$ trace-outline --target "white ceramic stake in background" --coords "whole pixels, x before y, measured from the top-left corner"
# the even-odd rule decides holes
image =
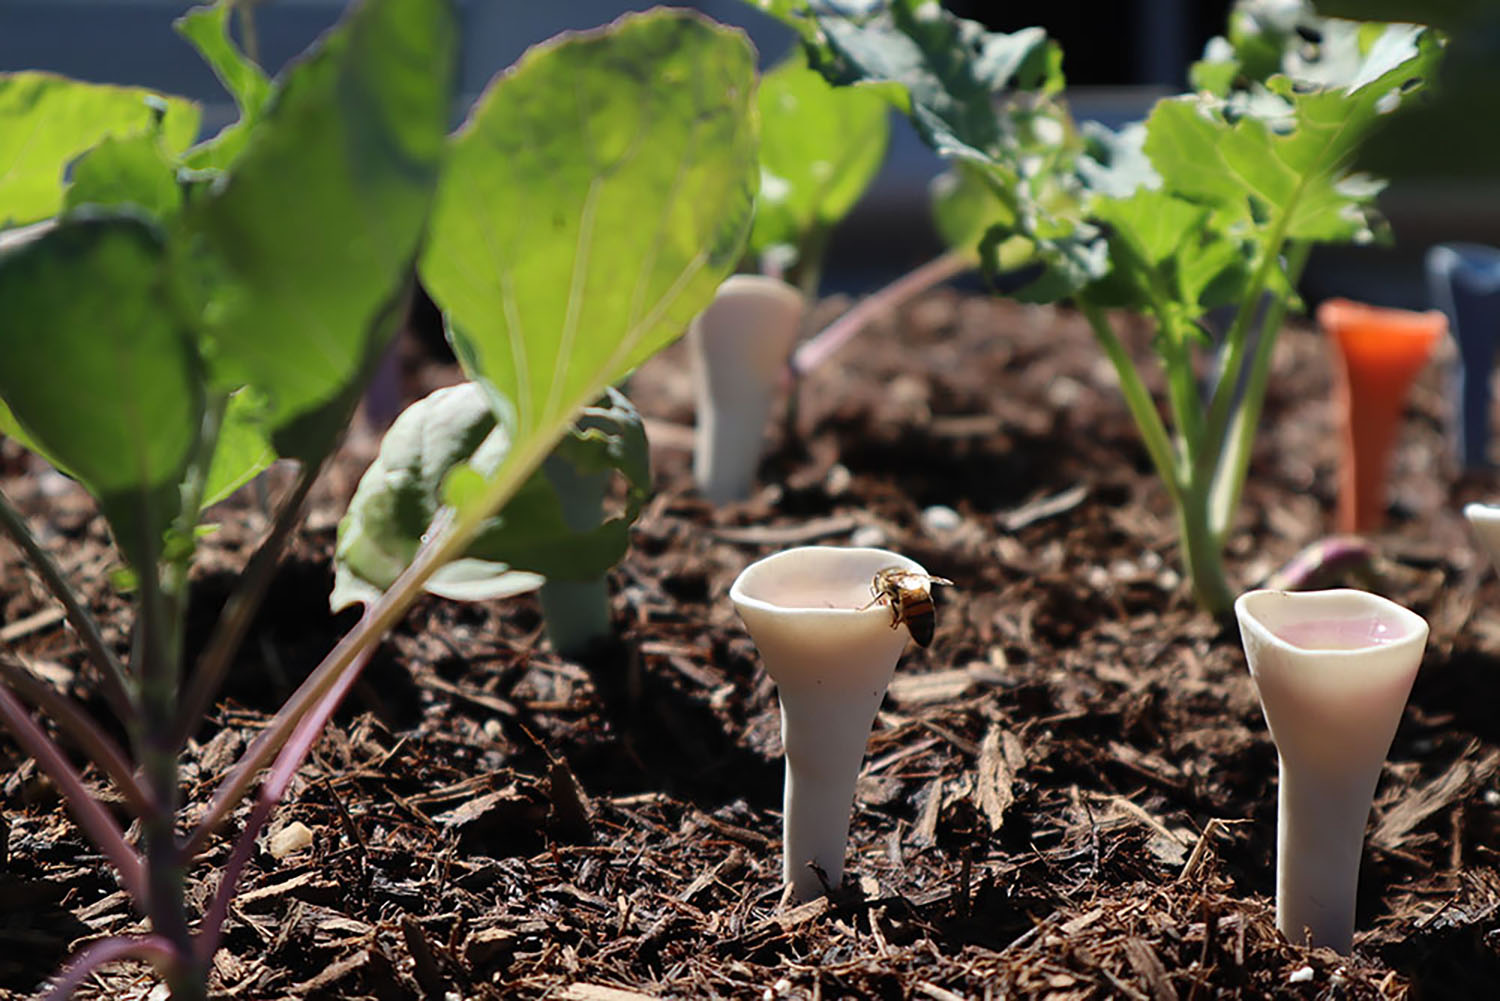
[[[911,559],[880,549],[805,547],[788,550],[750,565],[735,581],[729,594],[779,691],[786,762],[784,797],[784,877],[797,901],[822,896],[823,885],[808,863],[818,866],[832,887],[840,884],[855,784],[873,721],[909,635],[905,625],[892,629],[889,606],[871,605],[871,584],[877,571],[896,566],[920,573],[926,572]]]
[[[1300,943],[1309,932],[1313,943],[1347,955],[1352,945],[1357,881],[1365,829],[1379,775],[1421,661],[1429,626],[1420,616],[1382,597],[1353,589],[1309,592],[1254,591],[1241,595],[1235,605],[1246,655],[1280,761],[1277,855],[1277,926],[1290,940]]]
[[[762,451],[773,398],[799,332],[805,304],[799,290],[777,279],[756,275],[734,275],[722,283],[713,302],[693,321],[688,334],[697,392],[697,423],[693,473],[700,492],[714,504],[748,498]]]
[[[1465,506],[1462,512],[1496,567],[1500,567],[1500,506],[1472,503]]]

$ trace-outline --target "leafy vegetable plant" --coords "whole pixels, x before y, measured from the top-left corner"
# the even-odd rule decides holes
[[[1383,233],[1372,202],[1381,185],[1350,169],[1361,142],[1430,78],[1442,45],[1436,32],[1409,25],[1364,24],[1320,18],[1296,8],[1286,28],[1285,5],[1250,0],[1236,8],[1233,31],[1193,70],[1198,91],[1160,101],[1145,121],[1116,132],[1074,123],[1062,100],[1061,52],[1038,28],[1002,35],[946,13],[928,0],[878,0],[852,5],[820,0],[760,0],[759,5],[797,27],[813,64],[833,83],[894,83],[915,128],[937,153],[954,162],[962,193],[989,224],[981,246],[990,272],[1010,274],[1015,297],[1028,301],[1071,300],[1081,310],[1113,365],[1144,445],[1178,512],[1182,555],[1200,605],[1222,615],[1232,606],[1221,555],[1244,484],[1277,334],[1312,244],[1374,240]],[[1156,407],[1144,375],[1106,317],[1108,308],[1134,309],[1154,320],[1153,350],[1165,376],[1167,417]],[[1219,305],[1235,310],[1216,357],[1212,392],[1200,396],[1195,375],[1213,346],[1205,316]]]
[[[96,499],[135,582],[129,656],[120,656],[14,507],[0,499],[0,521],[62,603],[130,740],[120,748],[81,705],[42,682],[19,657],[0,656],[0,720],[52,778],[151,926],[149,933],[95,942],[59,976],[51,996],[64,997],[98,965],[126,955],[153,961],[176,999],[200,999],[237,880],[272,809],[375,645],[428,585],[459,590],[518,580],[504,563],[540,539],[526,524],[547,526],[537,471],[552,453],[590,474],[610,462],[639,474],[629,416],[616,402],[588,411],[631,368],[677,335],[740,256],[756,185],[752,50],[740,35],[693,16],[656,12],[535,49],[490,87],[456,137],[444,136],[453,95],[457,24],[448,0],[366,0],[279,80],[270,81],[227,40],[228,4],[192,11],[178,22],[240,104],[241,120],[194,147],[195,109],[187,102],[34,74],[0,77],[0,136],[30,135],[0,193],[0,302],[7,320],[0,330],[0,427],[77,479]],[[430,451],[394,437],[381,460],[412,475],[407,493],[429,516],[424,540],[340,580],[345,596],[367,603],[363,617],[308,676],[194,817],[184,817],[177,762],[223,680],[315,476],[340,434],[384,343],[403,315],[418,262],[471,378],[452,443]],[[298,461],[301,470],[205,649],[186,664],[182,622],[201,511],[278,456]],[[193,913],[183,894],[183,873],[256,786],[260,788],[205,914]],[[90,795],[81,774],[23,702],[42,712],[117,787],[140,826],[138,845]],[[616,545],[625,528],[613,520],[584,535]],[[559,566],[597,557],[560,542]],[[345,567],[360,538],[354,531],[340,548]],[[485,559],[481,574],[463,577],[469,557]],[[360,530],[385,543],[373,517]]]

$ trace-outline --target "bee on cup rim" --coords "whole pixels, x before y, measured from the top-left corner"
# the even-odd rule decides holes
[[[892,613],[891,629],[897,628],[904,622],[907,626],[912,638],[919,646],[926,647],[933,637],[935,625],[935,611],[930,585],[953,585],[951,580],[896,566],[880,569],[874,576],[871,585],[872,600],[861,607],[860,611],[877,604],[888,604]]]

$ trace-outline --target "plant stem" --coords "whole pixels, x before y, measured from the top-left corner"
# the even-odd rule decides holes
[[[1194,595],[1200,607],[1217,617],[1232,611],[1234,597],[1228,586],[1224,568],[1220,541],[1211,528],[1208,509],[1210,497],[1200,485],[1194,484],[1186,491],[1178,509],[1179,536],[1183,551],[1182,562],[1189,576]]]
[[[1272,226],[1225,341],[1225,358],[1204,424],[1203,440],[1207,445],[1196,458],[1194,476],[1200,482],[1206,483],[1212,481],[1230,417],[1244,360],[1250,324],[1281,253],[1292,211],[1287,208]]]
[[[0,674],[6,683],[39,710],[46,713],[88,758],[110,778],[136,815],[143,815],[150,807],[149,799],[137,780],[132,767],[119,747],[76,702],[37,677],[23,665],[0,656]]]
[[[1245,393],[1229,427],[1230,439],[1215,469],[1210,498],[1210,523],[1221,547],[1226,538],[1246,481],[1255,435],[1263,408],[1274,347],[1288,307],[1285,297],[1276,296],[1266,310]],[[1310,248],[1309,244],[1298,241],[1288,244],[1286,269],[1289,283],[1294,289],[1305,267]]]
[[[938,284],[973,268],[975,263],[965,254],[958,251],[950,251],[922,265],[862,300],[818,334],[801,344],[793,354],[790,365],[794,377],[803,375],[828,359],[869,322]]]
[[[233,0],[238,18],[246,57],[257,66],[261,66],[259,39],[254,13],[254,7],[258,0]]]
[[[326,461],[322,464],[300,466],[293,488],[281,501],[271,528],[248,562],[226,604],[208,644],[201,656],[181,703],[177,743],[180,748],[201,722],[218,692],[253,620],[263,601],[286,542],[298,522],[301,510]]]
[[[1080,297],[1078,305],[1116,371],[1125,401],[1158,474],[1174,503],[1181,510],[1183,490],[1171,440],[1151,395],[1140,378],[1128,353],[1112,329],[1100,308]]]
[[[110,962],[127,957],[148,960],[163,971],[168,971],[181,960],[169,942],[156,934],[134,937],[113,937],[94,942],[73,958],[59,974],[43,998],[47,1001],[66,1001],[73,993],[98,968]]]
[[[0,721],[4,722],[19,745],[57,785],[70,809],[82,829],[106,857],[119,875],[121,883],[136,902],[144,908],[148,897],[145,875],[140,859],[110,815],[85,786],[80,776],[47,733],[37,724],[7,687],[0,685]]]
[[[568,423],[567,414],[520,437],[518,447],[485,486],[482,494],[460,511],[449,510],[435,518],[425,543],[410,565],[337,644],[285,704],[216,789],[213,799],[186,844],[189,857],[202,851],[215,830],[250,790],[260,770],[267,765],[306,715],[348,675],[355,674],[367,651],[400,621],[435,571],[462,554],[482,527],[486,519],[510,497],[541,464]],[[602,386],[587,398],[596,398]]]
[[[180,509],[168,533],[175,543],[165,547],[155,535],[143,539],[138,551],[147,556],[136,569],[139,581],[139,663],[134,665],[140,682],[140,723],[136,735],[136,753],[152,806],[141,817],[147,884],[146,912],[154,932],[164,938],[179,957],[193,957],[185,900],[186,857],[176,835],[175,824],[180,802],[178,741],[182,645],[193,534],[197,526],[207,474],[227,403],[227,395],[212,397],[205,406],[194,455],[182,483]],[[174,1001],[199,1001],[206,993],[206,972],[194,962],[182,962],[167,969],[167,981]]]
[[[232,850],[213,900],[203,919],[196,950],[199,962],[206,966],[216,951],[238,879],[253,851],[256,838],[316,741],[319,734],[358,676],[359,671],[374,651],[372,644],[366,648],[311,711],[299,721],[264,781],[251,813]]]
[[[100,674],[103,693],[120,720],[128,725],[137,715],[139,708],[133,694],[133,688],[123,667],[104,641],[96,621],[81,602],[56,563],[31,532],[23,519],[4,495],[0,492],[0,526],[18,546],[52,593],[61,603],[68,620]]]

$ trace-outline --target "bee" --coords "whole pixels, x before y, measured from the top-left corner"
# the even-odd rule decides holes
[[[860,608],[865,609],[877,604],[888,604],[892,615],[891,628],[895,629],[905,622],[913,639],[919,646],[926,647],[932,639],[935,625],[935,610],[930,588],[932,584],[953,585],[953,581],[897,566],[880,569],[874,576],[871,585],[872,600]]]

